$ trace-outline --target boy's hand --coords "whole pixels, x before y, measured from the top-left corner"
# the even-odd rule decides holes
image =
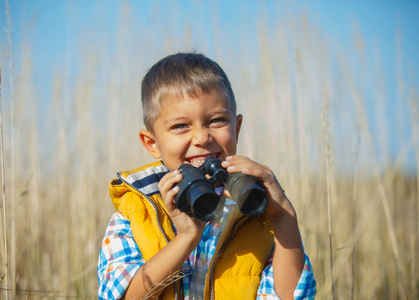
[[[267,191],[269,200],[267,211],[273,217],[282,215],[283,213],[296,214],[290,202],[286,196],[284,191],[272,171],[266,166],[260,164],[244,156],[233,155],[226,158],[226,160],[222,162],[222,166],[230,173],[242,172],[244,174],[253,176],[259,179],[265,187]]]
[[[174,198],[178,192],[179,188],[176,184],[182,179],[182,175],[179,170],[175,170],[168,173],[159,181],[158,186],[159,191],[160,189],[161,196],[165,204],[169,214],[176,227],[178,236],[182,236],[187,238],[193,241],[198,241],[201,237],[206,223],[192,217],[186,213],[177,208]]]

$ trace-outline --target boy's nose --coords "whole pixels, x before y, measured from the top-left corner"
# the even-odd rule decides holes
[[[201,130],[196,130],[192,139],[192,144],[196,146],[203,147],[212,142],[212,137],[207,129],[203,129]]]

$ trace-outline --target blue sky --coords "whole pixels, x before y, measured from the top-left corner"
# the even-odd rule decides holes
[[[199,2],[206,11],[213,9],[218,11],[219,23],[226,24],[226,28],[246,28],[247,23],[262,10],[267,9],[267,21],[274,20],[276,11],[269,9],[275,2],[279,2],[290,5],[296,10],[305,10],[308,14],[310,19],[320,26],[325,35],[343,44],[353,42],[353,23],[358,23],[366,40],[377,43],[383,53],[384,62],[394,61],[396,27],[402,32],[403,43],[402,47],[404,56],[414,69],[419,69],[419,36],[416,32],[419,28],[419,1],[411,0],[377,0],[357,1],[327,0],[306,1],[211,1],[187,1],[128,1],[135,9],[135,14],[142,24],[150,24],[155,21],[153,15],[155,10],[164,10],[166,5],[177,10],[174,14],[182,14],[186,17],[177,18],[179,23],[194,19],[189,16],[191,10]],[[85,1],[63,1],[41,0],[36,1],[22,0],[10,0],[9,4],[12,13],[13,27],[13,39],[15,47],[21,45],[22,39],[29,37],[36,42],[35,46],[40,53],[38,59],[45,63],[57,64],[53,58],[59,60],[68,48],[75,42],[76,34],[90,30],[100,34],[107,34],[112,36],[117,27],[119,2],[106,0],[102,1],[95,0]],[[5,1],[0,3],[2,27],[6,28]],[[198,17],[201,23],[211,25],[210,13],[204,13]],[[107,19],[107,24],[100,22],[103,18]],[[5,40],[5,34],[3,29],[1,37]]]
[[[280,8],[287,6],[287,14],[305,12],[311,24],[318,25],[322,34],[337,47],[350,49],[355,42],[354,27],[358,26],[368,49],[379,49],[389,93],[393,94],[395,106],[399,105],[398,101],[395,81],[399,75],[396,64],[396,55],[401,52],[403,59],[403,75],[407,77],[413,73],[413,80],[409,79],[414,88],[419,89],[419,1],[409,0],[388,0],[344,1],[340,0],[292,1],[235,1],[183,1],[128,1],[134,21],[125,25],[142,29],[129,28],[128,32],[140,31],[144,36],[152,27],[154,33],[159,32],[159,26],[165,25],[161,30],[163,38],[165,34],[179,35],[180,41],[186,33],[177,29],[185,29],[187,23],[199,28],[191,33],[202,32],[208,41],[209,52],[217,52],[210,46],[218,41],[214,27],[233,40],[240,40],[240,34],[257,35],[259,30],[254,26],[256,18],[264,15],[267,27],[272,26],[278,18],[286,17]],[[40,91],[41,98],[46,99],[51,96],[51,84],[54,72],[62,65],[68,69],[75,68],[73,61],[77,59],[77,52],[80,48],[80,37],[84,37],[86,41],[102,41],[109,52],[118,48],[118,29],[121,25],[119,16],[122,1],[100,0],[81,1],[23,0],[10,0],[9,4],[11,9],[12,23],[13,54],[15,70],[19,70],[21,56],[26,46],[23,41],[30,41],[34,70],[42,70],[32,79]],[[7,48],[7,17],[5,11],[5,0],[0,2],[1,38],[3,48]],[[401,125],[407,137],[411,130],[407,122]],[[394,145],[391,152],[396,156],[401,149]],[[398,45],[397,37],[402,37]],[[174,47],[183,47],[180,43]]]
[[[419,1],[411,0],[392,1],[392,0],[369,0],[365,1],[308,1],[310,9],[318,22],[320,23],[323,31],[341,43],[346,44],[353,41],[353,24],[357,23],[366,40],[372,43],[376,43],[382,52],[383,62],[390,75],[395,67],[394,62],[394,58],[396,54],[396,31],[399,30],[402,40],[401,48],[402,46],[403,55],[407,62],[415,70],[419,70],[419,37],[418,33],[419,25]]]

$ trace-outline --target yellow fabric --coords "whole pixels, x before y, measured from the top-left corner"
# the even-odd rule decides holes
[[[131,227],[134,238],[138,245],[143,256],[146,261],[163,248],[167,243],[162,234],[158,226],[155,210],[148,200],[136,190],[125,184],[121,184],[115,185],[116,181],[112,181],[109,190],[115,209],[120,211],[131,223]],[[172,228],[171,222],[164,204],[159,194],[148,197],[155,203],[160,225],[164,231],[169,241],[175,236]],[[132,174],[146,169],[150,167],[155,167],[163,163],[159,161],[152,164],[147,165],[141,168],[128,172],[122,172],[123,177],[125,178]]]
[[[230,213],[227,225],[218,242],[215,253],[217,253],[210,266],[209,271],[214,266],[213,275],[214,299],[255,299],[260,282],[260,276],[269,257],[273,244],[273,234],[272,225],[270,219],[264,214],[258,217],[250,218],[246,217],[240,219],[241,214],[237,208]],[[204,298],[209,300],[211,295],[210,272],[208,272],[205,284]],[[227,246],[223,248],[224,244],[228,239],[235,225],[238,228],[232,239],[228,242]]]
[[[268,217],[264,214],[258,217],[252,218],[243,217],[237,208],[229,214],[226,227],[223,231],[218,242],[214,258],[211,263],[209,271],[213,266],[215,299],[255,299],[260,280],[260,275],[270,254],[273,243],[273,234],[272,225]],[[158,227],[156,215],[152,206],[145,197],[126,184],[118,184],[114,181],[110,186],[110,193],[116,210],[118,210],[130,221],[134,239],[146,261],[158,252],[167,244]],[[170,242],[174,235],[171,222],[159,193],[150,197],[156,205],[160,224]],[[161,294],[160,299],[174,299],[174,285],[172,284]],[[204,299],[210,299],[210,270],[206,276]],[[157,162],[132,171],[121,173],[124,177],[149,167],[158,166],[162,162]],[[235,225],[236,231],[233,237],[223,249],[222,246],[228,239]]]

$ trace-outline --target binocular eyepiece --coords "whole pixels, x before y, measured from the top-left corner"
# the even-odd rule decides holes
[[[243,214],[249,216],[256,216],[262,214],[265,210],[268,204],[268,200],[266,191],[263,185],[256,177],[244,174],[239,172],[230,174],[220,165],[222,161],[212,156],[208,156],[200,167],[195,167],[190,164],[184,164],[179,167],[183,176],[182,180],[178,183],[179,191],[175,197],[175,203],[180,210],[187,213],[191,212],[197,218],[203,221],[209,221],[213,219],[221,197],[215,192],[214,185],[221,182],[227,189]],[[207,173],[211,178],[206,178]]]

